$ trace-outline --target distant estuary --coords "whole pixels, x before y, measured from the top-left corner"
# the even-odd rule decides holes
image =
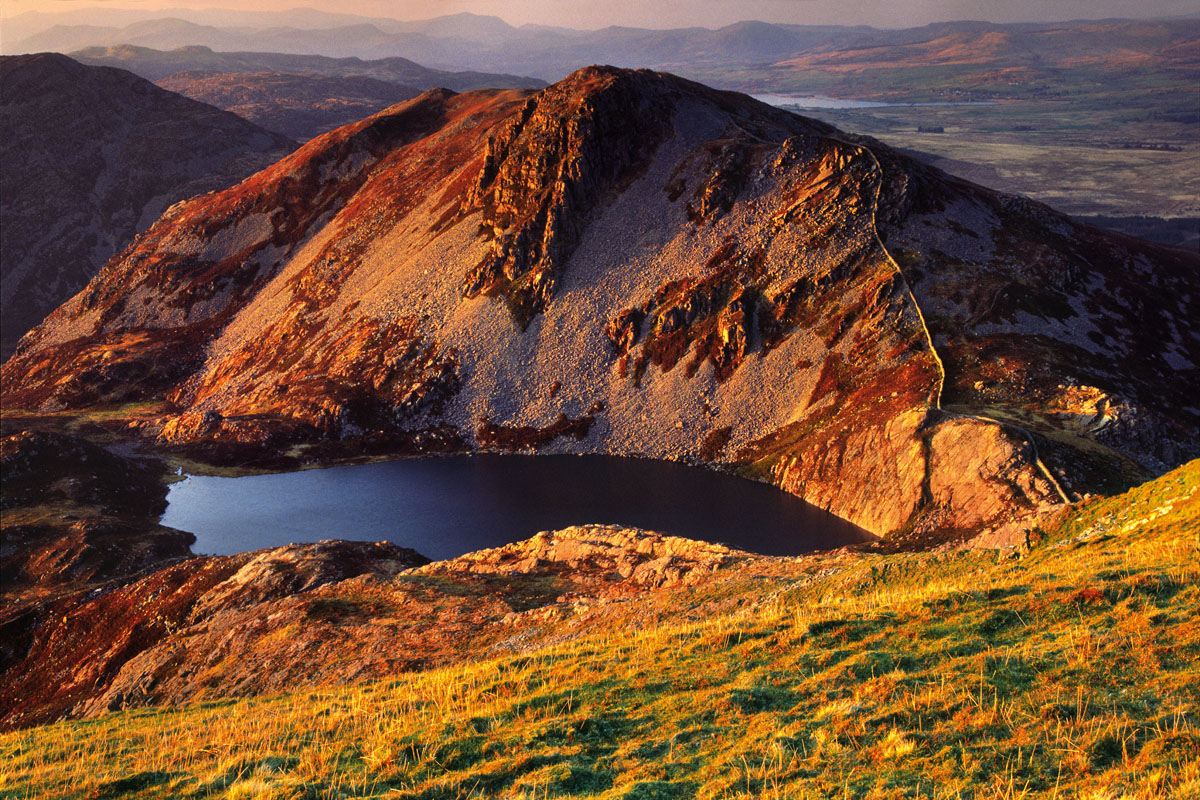
[[[615,524],[719,543],[766,555],[792,555],[866,541],[875,537],[850,523],[765,484],[699,468],[659,461],[599,456],[477,455],[397,461],[233,478],[191,476],[171,487],[162,524],[196,534],[196,553],[221,555],[324,539],[387,540],[438,561],[528,538],[536,532],[589,523]]]

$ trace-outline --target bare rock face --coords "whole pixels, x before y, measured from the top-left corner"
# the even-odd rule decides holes
[[[88,282],[103,264],[175,202],[213,189],[223,189],[281,157],[295,146],[287,138],[254,125],[234,115],[169,92],[120,69],[85,66],[64,56],[49,53],[0,59],[0,121],[6,134],[0,146],[0,177],[5,187],[0,203],[0,268],[3,276],[2,333],[5,357],[24,333]]]
[[[559,573],[574,575],[607,574],[614,578],[650,588],[700,582],[707,575],[747,554],[719,545],[634,529],[611,526],[588,525],[572,527],[558,531],[539,533],[530,539],[501,547],[468,554],[456,559],[431,564],[418,570],[425,575],[541,575]]]
[[[1014,469],[1017,464],[1038,463],[1030,444],[1019,439],[1009,430],[990,422],[977,419],[953,418],[938,427],[929,440],[929,493],[935,506],[944,517],[939,522],[947,527],[964,528],[981,519],[995,519],[1032,498],[1054,499],[1059,489],[1048,474]],[[1004,482],[992,476],[1013,476],[1013,483]]]
[[[5,406],[42,412],[150,399],[170,406],[145,432],[168,444],[229,443],[318,456],[329,442],[367,451],[380,441],[434,442],[443,448],[605,453],[712,463],[779,486],[881,535],[961,537],[1087,492],[1113,491],[1200,451],[1193,387],[1199,382],[1200,257],[1083,227],[1045,207],[961,182],[874,142],[756,102],[662,74],[593,67],[542,91],[431,92],[324,136],[236,187],[179,205],[26,339],[2,373]]]
[[[594,206],[606,199],[645,166],[660,142],[668,135],[669,101],[659,93],[646,90],[654,81],[642,76],[623,79],[611,73],[582,71],[529,99],[517,115],[498,135],[489,137],[483,167],[465,201],[465,208],[483,208],[481,227],[493,237],[492,252],[469,272],[463,286],[464,296],[503,295],[516,322],[524,328],[549,302]]]
[[[414,551],[385,542],[367,543],[327,540],[309,545],[293,545],[254,553],[227,579],[205,594],[196,607],[196,618],[202,618],[225,609],[236,608],[277,598],[309,592],[320,586],[363,574],[388,575],[429,561]]]

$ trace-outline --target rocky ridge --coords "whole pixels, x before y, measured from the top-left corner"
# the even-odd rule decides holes
[[[1196,414],[1186,397],[1200,357],[1196,328],[1196,256],[1079,226],[1048,208],[964,183],[864,139],[732,94],[656,73],[590,67],[543,91],[433,92],[321,137],[238,187],[176,207],[27,339],[2,374],[6,405],[43,411],[150,400],[171,403],[170,414],[136,424],[166,448],[223,442],[296,453],[334,441],[349,449],[392,438],[443,448],[597,452],[710,462],[775,484],[881,535],[959,537],[1087,492],[1120,488],[1197,450]],[[1111,423],[1081,424],[1074,398],[1083,392],[1087,408],[1120,409]]]

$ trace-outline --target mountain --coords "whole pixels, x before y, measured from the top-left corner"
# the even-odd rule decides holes
[[[77,25],[57,25],[21,40],[16,47],[5,46],[5,53],[28,54],[42,52],[65,52],[93,45],[96,41],[104,41],[119,29],[114,27],[81,24]],[[38,45],[44,42],[48,47]]]
[[[173,94],[123,70],[85,66],[57,53],[0,59],[0,124],[6,134],[0,148],[0,223],[0,267],[3,277],[2,304],[5,355],[17,339],[52,309],[83,287],[99,267],[173,203],[196,194],[226,187],[280,158],[295,146],[290,140],[216,108]]]
[[[156,82],[160,87],[231,112],[258,125],[300,141],[305,141],[332,129],[364,118],[398,102],[412,98],[422,93],[419,89],[372,78],[265,73],[226,73],[197,71],[177,73]]]
[[[527,26],[515,29],[498,18],[463,14],[410,22],[332,14],[295,24],[286,18],[230,16],[227,23],[181,11],[178,16],[142,19],[122,24],[58,24],[23,38],[12,48],[19,52],[54,50],[66,52],[93,46],[137,45],[162,49],[201,45],[220,51],[254,50],[370,59],[401,55],[429,65],[531,75],[554,80],[594,60],[629,67],[669,68],[686,75],[721,81],[722,85],[756,91],[839,92],[838,96],[879,96],[875,83],[912,91],[960,82],[991,93],[1020,95],[1031,81],[1066,78],[1063,72],[1169,70],[1186,79],[1200,66],[1196,48],[1200,19],[1154,20],[1089,20],[1055,23],[944,22],[897,31],[865,27],[792,25],[745,21],[718,28],[647,29],[615,26],[593,31]],[[884,67],[901,70],[903,80],[870,73]]]
[[[30,53],[48,51],[68,52],[82,47],[113,44],[141,45],[149,42],[164,47],[177,47],[219,37],[230,38],[239,41],[245,40],[256,32],[251,29],[221,29],[210,26],[200,25],[177,18],[155,18],[139,21],[120,27],[85,25],[55,25],[18,43],[13,49],[19,53]]]
[[[411,32],[438,38],[449,38],[480,42],[498,42],[519,35],[518,30],[497,16],[483,15],[463,12],[424,20],[388,24],[374,23],[388,30]]]
[[[66,51],[93,46],[135,45],[172,49],[188,46],[205,46],[221,51],[265,50],[290,54],[320,54],[331,57],[383,58],[402,54],[421,61],[448,64],[474,44],[471,40],[404,30],[385,30],[369,22],[319,28],[301,28],[286,26],[262,28],[201,25],[177,18],[166,17],[140,21],[122,27],[68,26],[57,25],[17,43],[12,49],[17,52]],[[446,32],[462,26],[446,26]]]
[[[662,73],[592,66],[542,90],[434,91],[318,138],[237,186],[174,207],[25,339],[1,372],[4,407],[41,412],[152,403],[154,417],[116,411],[158,444],[214,459],[260,453],[302,463],[330,452],[428,452],[477,449],[607,453],[695,461],[763,479],[885,537],[958,536],[1004,525],[1083,493],[1117,490],[1197,454],[1199,415],[1193,397],[1200,357],[1200,256],[1082,226],[1042,205],[962,182],[869,139],[846,136],[830,126]]]
[[[167,19],[208,28],[234,29],[239,31],[289,28],[304,30],[325,30],[367,24],[387,33],[418,33],[434,37],[496,41],[514,34],[516,30],[498,17],[478,15],[466,12],[419,20],[401,21],[397,19],[328,12],[302,7],[278,11],[261,10],[167,8],[154,11],[93,7],[57,12],[27,12],[5,18],[5,52],[20,52],[16,47],[37,44],[35,37],[46,37],[42,42],[60,48],[64,40],[53,37],[64,34],[90,37],[83,46],[96,44],[135,24]]]
[[[983,23],[942,23],[904,31],[877,32],[844,41],[840,48],[801,53],[776,65],[780,68],[850,72],[878,69],[948,67],[972,67],[1007,71],[1009,79],[1021,79],[1027,70],[1042,74],[1054,69],[1090,68],[1113,71],[1135,68],[1194,69],[1200,66],[1200,53],[1196,48],[1196,37],[1200,35],[1200,20],[1181,20],[1174,23],[1122,20],[1081,23],[1006,25]]]
[[[121,67],[155,82],[184,71],[199,71],[242,74],[263,72],[351,77],[367,77],[419,88],[446,88],[458,91],[482,88],[539,88],[546,85],[544,81],[525,77],[474,72],[454,72],[431,69],[404,58],[396,57],[365,61],[357,58],[337,58],[265,52],[216,52],[205,46],[192,46],[166,51],[128,45],[89,48],[70,54],[84,64]]]

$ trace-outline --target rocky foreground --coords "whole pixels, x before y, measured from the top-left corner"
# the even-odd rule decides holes
[[[1200,789],[1200,734],[1192,711],[1200,700],[1200,571],[1195,532],[1200,525],[1200,460],[1120,496],[1079,503],[1018,550],[833,553],[769,560],[642,532],[590,527],[564,531],[441,564],[410,567],[411,554],[390,552],[372,566],[330,573],[324,559],[373,549],[332,543],[241,556],[199,596],[192,617],[171,616],[162,643],[125,663],[111,691],[81,702],[73,712],[94,715],[108,704],[133,708],[0,733],[4,791],[19,796],[243,798],[343,795],[393,799],[557,797],[627,799],[765,797],[1139,797],[1184,800]],[[248,670],[284,669],[294,682],[266,694],[253,694],[264,680]],[[398,648],[427,657],[438,669],[386,667]],[[147,610],[168,608],[169,586],[143,597]],[[247,619],[224,603],[240,595],[256,619]],[[206,700],[142,709],[171,695]],[[423,616],[423,638],[409,638]]]
[[[278,691],[302,685],[334,685],[456,663],[487,653],[527,652],[551,642],[577,638],[601,625],[640,624],[655,618],[695,618],[735,606],[747,585],[719,600],[704,600],[702,586],[752,584],[752,575],[779,572],[788,560],[762,557],[716,545],[628,529],[592,525],[539,534],[524,541],[435,563],[412,551],[386,543],[322,542],[219,557],[194,557],[188,550],[192,536],[154,524],[165,494],[161,464],[128,459],[68,434],[20,433],[3,439],[5,549],[0,554],[5,586],[0,615],[5,644],[0,669],[0,725],[21,727],[64,716],[88,716],[124,707]],[[47,490],[48,475],[62,476]]]
[[[190,558],[113,591],[90,594],[57,604],[44,620],[34,645],[5,673],[0,703],[7,711],[5,725],[25,725],[60,715],[89,716],[125,707],[274,692],[306,685],[331,686],[452,664],[489,653],[529,652],[552,640],[578,638],[602,618],[606,621],[704,613],[703,604],[683,603],[676,588],[743,577],[742,571],[718,576],[719,569],[771,561],[717,546],[637,530],[582,527],[543,533],[507,547],[432,564],[417,553],[390,545],[332,541],[273,549],[230,557]]]
[[[166,463],[119,445],[95,443],[75,433],[25,430],[0,439],[0,469],[4,479],[0,611],[0,727],[25,727],[64,717],[91,716],[138,705],[175,705],[197,699],[248,696],[308,686],[333,686],[456,664],[482,657],[531,651],[605,631],[633,630],[658,621],[679,623],[733,612],[745,602],[764,603],[763,586],[806,575],[814,558],[774,558],[643,530],[594,525],[538,533],[523,541],[438,562],[388,543],[327,541],[226,556],[193,556],[191,535],[158,525],[170,476]],[[1024,529],[1004,540],[976,540],[988,546],[1028,548]],[[832,566],[880,545],[864,545],[820,558]],[[103,426],[88,431],[100,440]]]

